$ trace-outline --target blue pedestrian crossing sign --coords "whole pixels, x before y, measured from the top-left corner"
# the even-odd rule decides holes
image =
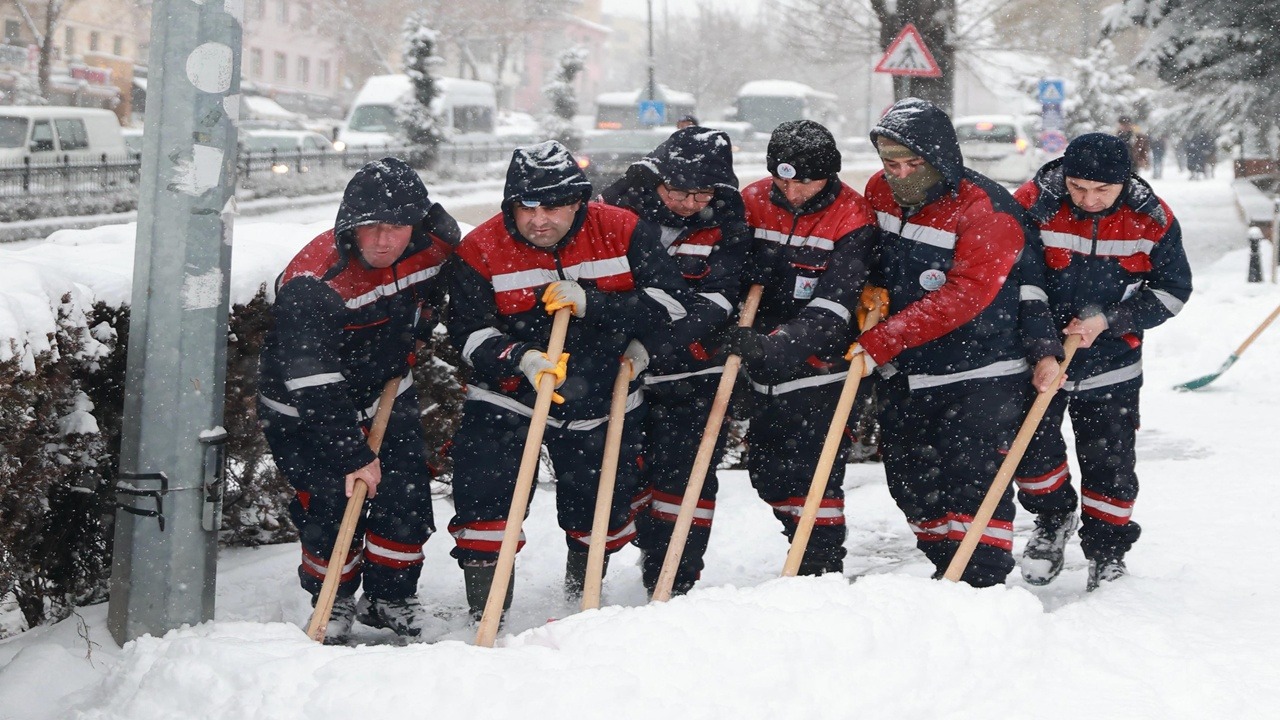
[[[638,119],[641,125],[655,126],[664,124],[666,114],[664,102],[656,100],[640,100],[638,103]]]
[[[1039,80],[1038,91],[1038,96],[1039,102],[1043,105],[1062,105],[1065,95],[1065,82],[1061,79],[1055,79],[1048,78]]]

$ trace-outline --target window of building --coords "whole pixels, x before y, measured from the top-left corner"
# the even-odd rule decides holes
[[[89,38],[89,52],[98,52],[100,45],[100,33],[95,31],[90,33]]]
[[[320,60],[318,66],[318,83],[321,88],[328,88],[330,85],[330,62],[327,60]]]
[[[250,48],[250,75],[254,78],[261,78],[263,75],[263,50],[256,48]]]
[[[287,56],[283,53],[277,51],[274,55],[274,76],[276,80],[283,80],[287,79]]]
[[[277,21],[283,25],[289,23],[289,8],[287,0],[279,0],[277,7]]]
[[[310,81],[310,62],[308,57],[299,57],[297,60],[296,80],[301,84],[308,84]]]
[[[4,28],[5,36],[5,43],[11,45],[22,45],[21,34],[21,24],[16,20],[5,20]]]
[[[265,0],[249,0],[250,3],[248,17],[259,20],[265,19]]]
[[[74,54],[75,36],[75,29],[71,27],[65,28],[64,57],[68,58]]]
[[[313,25],[312,6],[310,2],[300,2],[298,5],[298,23],[301,28],[308,29]]]
[[[117,56],[124,56],[124,38],[121,36],[114,36],[113,41],[113,54]]]

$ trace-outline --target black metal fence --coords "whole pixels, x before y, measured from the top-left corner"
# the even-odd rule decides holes
[[[51,161],[33,161],[30,157],[0,164],[0,198],[18,198],[42,195],[78,195],[130,191],[138,185],[141,172],[141,155],[134,153],[123,155],[102,154],[95,157],[74,159],[67,155]],[[266,173],[282,176],[298,176],[328,168],[354,170],[370,160],[390,155],[404,158],[416,167],[425,166],[423,148],[416,146],[370,146],[350,148],[343,151],[301,151],[241,152],[237,159],[239,178],[246,179]],[[447,145],[438,147],[437,165],[469,165],[507,160],[512,148],[501,144]]]

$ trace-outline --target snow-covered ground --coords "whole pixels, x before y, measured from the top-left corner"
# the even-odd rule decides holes
[[[1135,512],[1144,536],[1128,557],[1131,576],[1086,595],[1084,558],[1073,542],[1064,574],[1048,588],[1028,587],[1015,572],[1005,587],[982,590],[935,580],[888,494],[879,465],[851,465],[844,476],[850,532],[847,577],[777,579],[787,549],[777,524],[741,472],[725,472],[707,568],[698,590],[665,604],[646,605],[631,547],[612,562],[602,610],[578,613],[559,596],[565,547],[555,523],[551,485],[539,487],[526,528],[530,540],[517,565],[516,600],[496,649],[475,648],[465,619],[461,573],[447,556],[451,540],[443,533],[429,541],[420,594],[440,612],[430,645],[318,647],[298,629],[310,609],[296,582],[297,545],[228,551],[221,554],[216,621],[116,647],[105,629],[106,606],[85,607],[72,619],[0,642],[0,719],[115,719],[428,717],[795,718],[1242,718],[1272,717],[1280,697],[1280,624],[1274,619],[1280,572],[1270,547],[1280,515],[1280,489],[1267,448],[1276,442],[1275,408],[1280,401],[1280,327],[1264,334],[1229,372],[1201,392],[1177,393],[1170,386],[1215,369],[1280,301],[1280,287],[1245,283],[1244,233],[1226,179],[1195,183],[1173,179],[1154,184],[1184,221],[1197,291],[1181,316],[1149,334],[1138,461],[1143,487]],[[77,259],[96,269],[74,277],[90,292],[126,293],[107,256],[129,254],[123,231],[102,230],[12,252],[0,249],[0,298],[15,260],[38,265],[46,283]],[[246,222],[238,224],[234,273],[262,273],[318,227]],[[1016,522],[1018,555],[1031,525],[1025,513]],[[360,640],[386,640],[385,632],[360,629]],[[436,523],[445,525],[452,509],[441,501]]]

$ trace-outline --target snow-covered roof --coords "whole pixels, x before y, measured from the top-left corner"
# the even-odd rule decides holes
[[[246,95],[241,97],[242,118],[249,119],[295,119],[300,117],[299,113],[290,112],[269,97]]]
[[[596,98],[597,105],[625,106],[630,105],[635,105],[646,91],[644,88],[632,91],[612,92],[599,94]],[[690,93],[674,90],[658,83],[657,92],[663,102],[685,105],[696,105],[696,98]]]
[[[757,80],[745,83],[738,92],[738,96],[800,97],[821,96],[835,99],[835,94],[817,90],[806,84],[794,81],[778,80]]]

